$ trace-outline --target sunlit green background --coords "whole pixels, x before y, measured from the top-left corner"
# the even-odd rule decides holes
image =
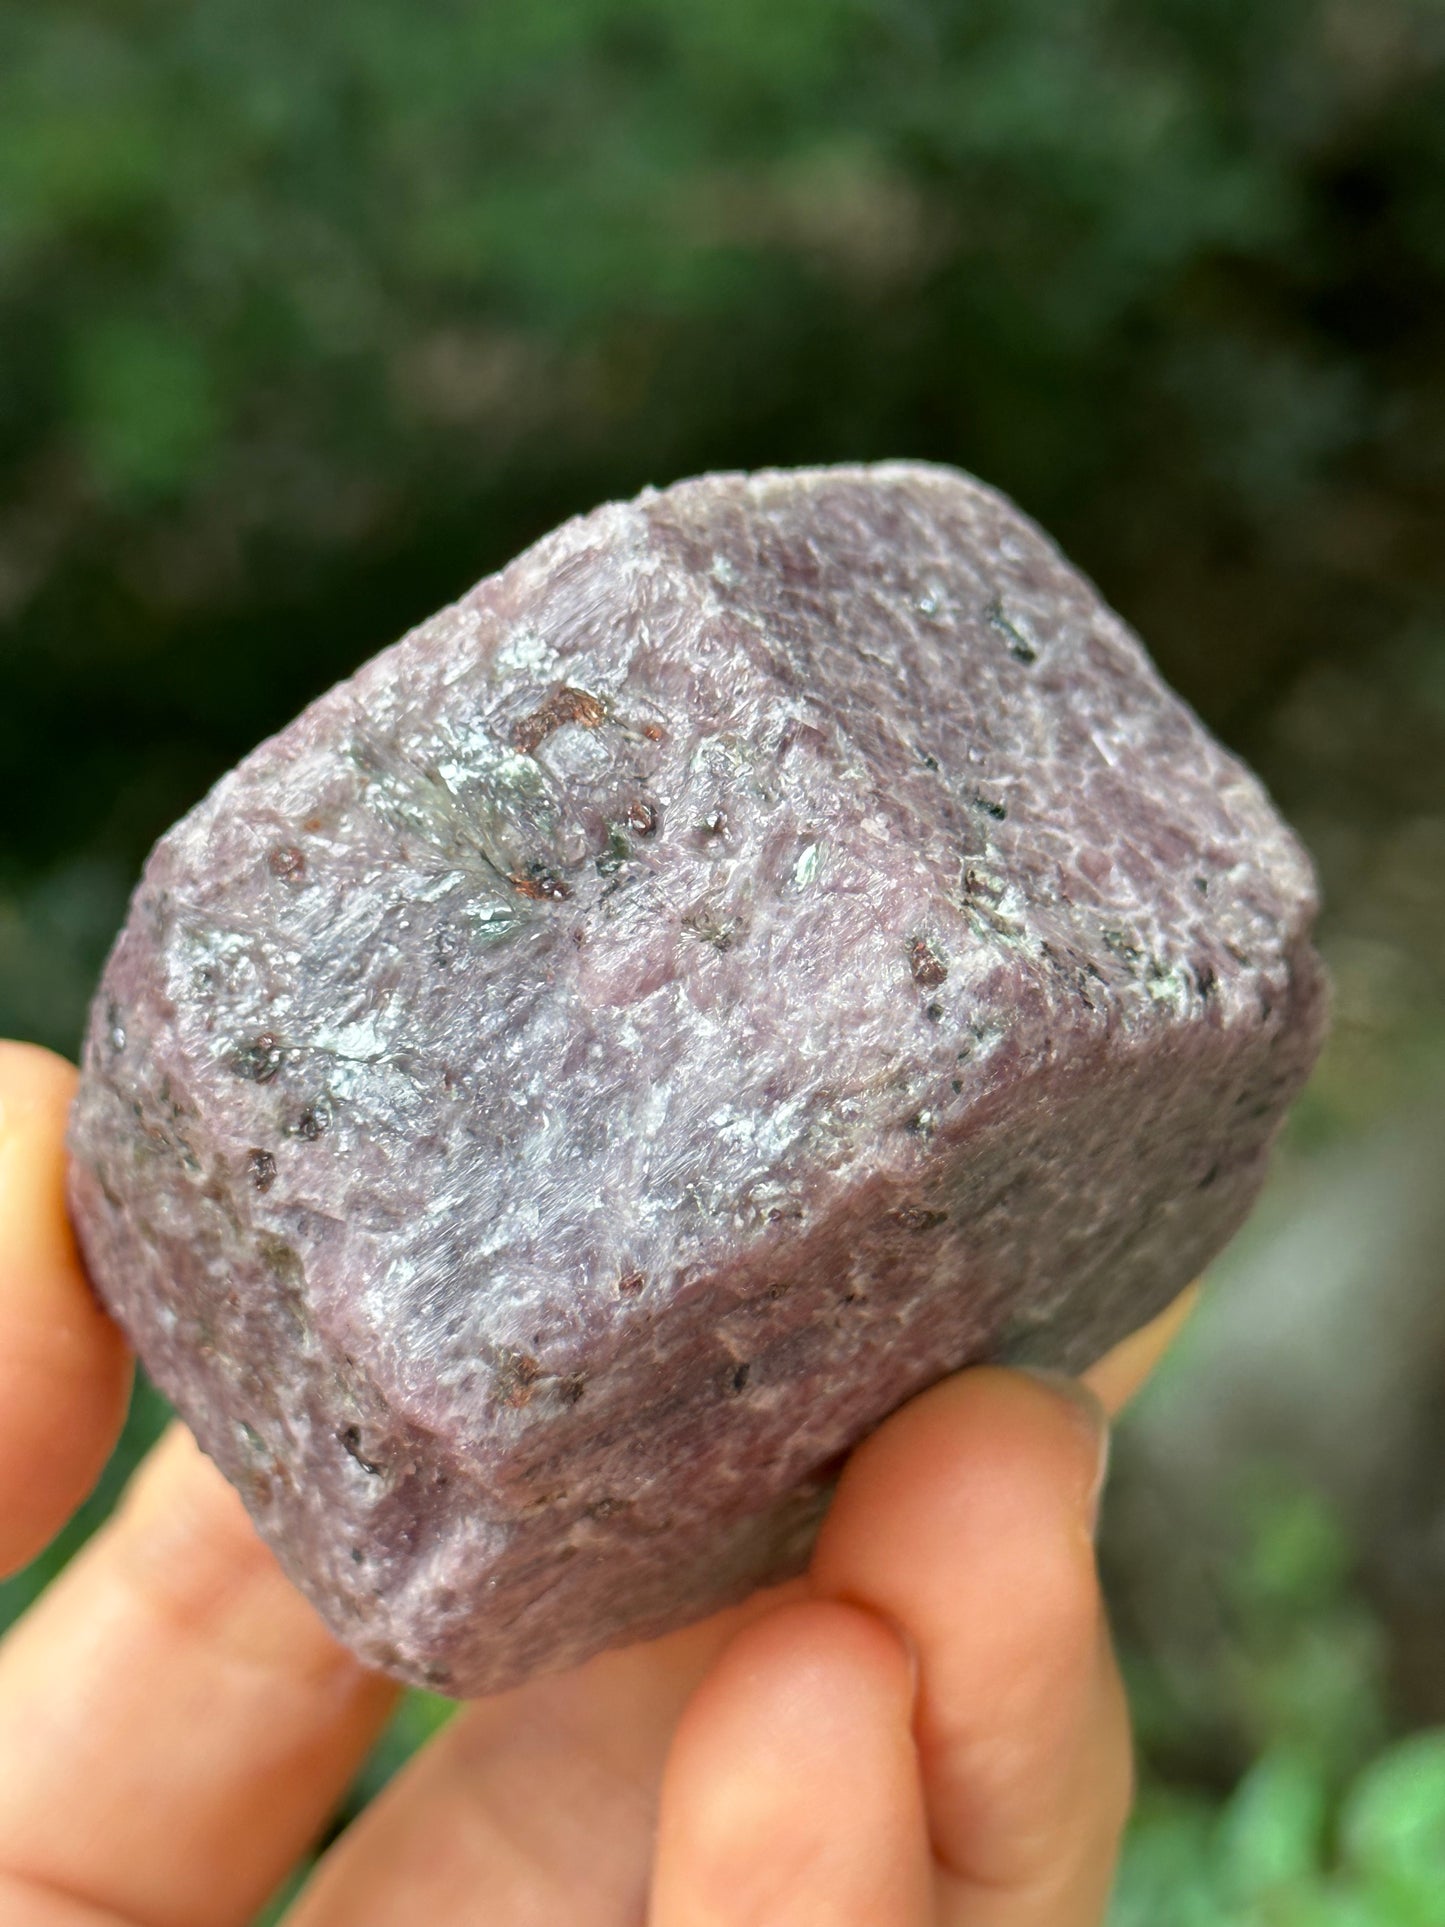
[[[231,761],[336,677],[568,512],[703,468],[909,454],[960,462],[1016,494],[1144,632],[1169,677],[1263,773],[1319,859],[1338,1012],[1334,1043],[1290,1134],[1272,1197],[1221,1272],[1204,1316],[1121,1439],[1105,1556],[1141,1734],[1145,1786],[1116,1912],[1119,1927],[1440,1927],[1445,1910],[1445,1396],[1445,0],[446,0],[421,8],[395,0],[0,0],[0,1029],[73,1050],[88,990],[146,846]],[[417,1700],[367,1776],[372,1788],[438,1712]],[[142,1397],[102,1503],[160,1419]],[[0,1593],[8,1615],[54,1570],[55,1558]]]

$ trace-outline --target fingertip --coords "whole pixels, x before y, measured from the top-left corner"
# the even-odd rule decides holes
[[[1081,1376],[1111,1414],[1116,1416],[1144,1385],[1195,1311],[1203,1286],[1197,1281],[1185,1289],[1165,1310],[1115,1347]]]
[[[728,1729],[748,1730],[751,1744],[761,1735],[753,1719],[759,1702],[766,1702],[770,1716],[761,1736],[767,1743],[794,1727],[827,1746],[852,1725],[882,1716],[910,1722],[914,1685],[914,1662],[905,1641],[877,1615],[844,1601],[809,1597],[786,1604],[735,1634],[693,1694],[679,1724],[678,1735],[688,1748],[695,1748],[703,1734],[709,1745],[721,1739],[723,1757],[731,1757]]]
[[[9,1572],[36,1555],[94,1485],[124,1421],[132,1365],[123,1340],[89,1287],[72,1234],[65,1203],[65,1132],[77,1074],[65,1060],[37,1046],[0,1041],[0,1500],[0,1572]]]
[[[663,1785],[650,1927],[708,1927],[796,1918],[866,1920],[881,1927],[922,1918],[928,1882],[926,1836],[911,1729],[915,1674],[912,1657],[895,1631],[877,1616],[845,1602],[812,1599],[781,1607],[735,1636],[690,1700],[673,1740]]]
[[[978,1651],[990,1643],[1004,1664],[1024,1663],[1036,1642],[1045,1641],[1062,1666],[1093,1651],[1100,1614],[1093,1535],[1108,1450],[1108,1427],[1098,1401],[1076,1384],[989,1366],[971,1370],[938,1384],[906,1406],[857,1450],[845,1470],[814,1552],[809,1574],[818,1595],[851,1600],[897,1624],[924,1655],[923,1720],[930,1716],[929,1653],[956,1652],[961,1599],[975,1597],[988,1615],[973,1628]]]
[[[984,1366],[947,1378],[903,1407],[853,1453],[820,1534],[811,1569],[815,1583],[827,1591],[834,1576],[862,1555],[872,1564],[904,1572],[931,1560],[941,1535],[961,1530],[978,1537],[989,1519],[1000,1529],[1030,1523],[1045,1496],[1051,1516],[1063,1511],[1087,1538],[1108,1450],[1108,1426],[1100,1402],[1077,1382]],[[1020,1517],[1019,1494],[1025,1490],[1038,1496],[1032,1511]]]
[[[854,1602],[898,1625],[917,1647],[921,1675],[914,1724],[934,1845],[945,1875],[968,1904],[1002,1906],[997,1896],[1049,1882],[1048,1893],[1078,1890],[1092,1905],[1112,1860],[1128,1778],[1127,1726],[1115,1686],[1091,1530],[1109,1434],[1099,1401],[1074,1381],[983,1367],[942,1382],[895,1414],[849,1461],[816,1547],[809,1575],[819,1595]],[[1073,1919],[1075,1913],[1054,1911],[1036,1917]]]
[[[71,1061],[44,1046],[21,1040],[0,1038],[0,1080],[8,1080],[12,1073],[17,1076],[30,1075],[38,1079],[48,1079],[63,1091],[63,1101],[68,1104],[78,1081],[78,1071]]]
[[[35,1267],[52,1270],[76,1263],[75,1247],[64,1205],[64,1138],[78,1073],[66,1060],[39,1046],[0,1039],[0,1223],[4,1230],[0,1256],[12,1264],[22,1258]]]

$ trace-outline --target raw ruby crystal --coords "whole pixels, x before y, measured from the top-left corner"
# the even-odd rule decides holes
[[[1270,1139],[1315,1055],[1324,1016],[1309,865],[1259,786],[1159,681],[1137,641],[1033,524],[991,490],[941,467],[893,465],[700,479],[574,520],[364,668],[249,757],[155,849],[96,999],[73,1130],[73,1213],[96,1286],[298,1583],[357,1653],[404,1678],[474,1694],[690,1619],[799,1564],[843,1452],[904,1399],[967,1361],[1006,1356],[1078,1369],[1167,1303],[1234,1231],[1258,1188]]]

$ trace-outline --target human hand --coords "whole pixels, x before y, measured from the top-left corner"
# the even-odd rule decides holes
[[[1184,1315],[1184,1300],[1088,1374],[1098,1399],[997,1368],[965,1371],[910,1402],[852,1455],[806,1576],[695,1627],[464,1709],[331,1848],[287,1919],[291,1927],[892,1927],[1093,1927],[1102,1917],[1132,1782],[1127,1717],[1095,1577],[1091,1522],[1104,1462],[1105,1419],[1142,1379]],[[396,1692],[340,1649],[255,1536],[238,1499],[177,1425],[138,1472],[121,1507],[0,1647],[0,1920],[8,1927],[243,1927],[315,1837],[388,1715]],[[132,1367],[121,1340],[90,1295],[64,1217],[62,1136],[75,1073],[48,1052],[0,1043],[0,1574],[36,1554],[90,1487],[119,1431]]]

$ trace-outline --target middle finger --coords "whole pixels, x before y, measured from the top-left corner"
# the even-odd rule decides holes
[[[341,1650],[257,1539],[239,1501],[177,1426],[138,1473],[120,1510],[0,1646],[0,1875],[154,1927],[240,1927],[266,1898],[323,1823],[387,1715],[396,1691]]]

